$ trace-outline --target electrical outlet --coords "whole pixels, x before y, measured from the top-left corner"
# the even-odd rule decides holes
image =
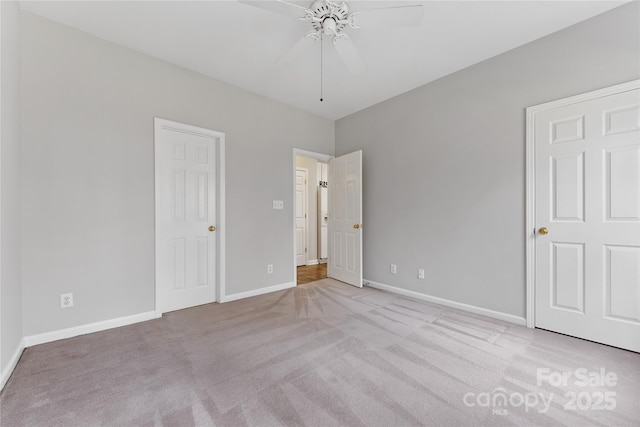
[[[267,272],[268,274],[272,274],[273,272],[273,264],[268,264],[267,268]]]
[[[60,294],[60,304],[61,308],[66,308],[73,307],[74,303],[73,302],[73,293],[68,293],[64,294]]]
[[[418,279],[424,279],[425,277],[425,273],[424,269],[419,269],[418,272]]]
[[[396,264],[391,264],[390,267],[390,271],[392,274],[396,274],[397,272],[397,268]]]

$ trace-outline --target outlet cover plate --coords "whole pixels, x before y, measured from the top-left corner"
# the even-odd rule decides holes
[[[61,308],[68,308],[73,307],[74,304],[73,299],[73,293],[68,293],[64,294],[60,294],[60,304]]]

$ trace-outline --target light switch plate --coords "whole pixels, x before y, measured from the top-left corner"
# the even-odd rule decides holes
[[[273,209],[277,209],[280,210],[284,208],[284,204],[283,200],[273,200]]]

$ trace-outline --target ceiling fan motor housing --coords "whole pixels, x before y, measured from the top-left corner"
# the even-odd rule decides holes
[[[322,0],[315,0],[308,9],[312,11],[316,18],[311,21],[312,26],[316,31],[334,35],[340,32],[346,26],[349,13],[349,7],[346,2],[338,3]]]

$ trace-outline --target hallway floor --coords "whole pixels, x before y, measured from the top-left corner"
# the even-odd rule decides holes
[[[301,266],[297,267],[297,285],[308,283],[327,278],[327,263],[322,264],[307,266]]]

